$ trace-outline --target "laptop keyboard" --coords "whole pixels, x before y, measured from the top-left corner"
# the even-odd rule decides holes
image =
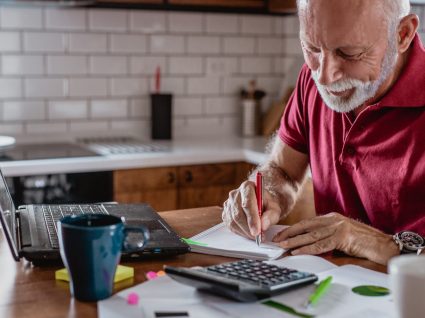
[[[59,245],[57,233],[57,221],[64,217],[68,215],[91,214],[97,213],[104,214],[109,214],[102,205],[96,204],[92,204],[88,205],[85,205],[34,205],[35,213],[42,213],[45,221],[48,232],[50,243],[53,248],[59,248]]]

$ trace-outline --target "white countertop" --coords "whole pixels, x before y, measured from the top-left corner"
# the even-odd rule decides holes
[[[69,173],[82,172],[105,171],[124,169],[168,166],[189,165],[226,162],[246,161],[255,164],[263,163],[267,157],[264,151],[267,139],[262,137],[254,138],[198,139],[175,141],[152,141],[168,147],[166,151],[135,154],[117,154],[105,156],[99,156],[76,158],[48,159],[36,160],[24,160],[0,162],[0,168],[5,176],[21,176],[56,173]]]

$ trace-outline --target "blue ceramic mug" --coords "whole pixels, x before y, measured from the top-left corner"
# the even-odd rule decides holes
[[[70,289],[72,296],[81,301],[96,301],[112,296],[114,276],[122,251],[130,252],[143,249],[149,239],[149,232],[147,228],[143,226],[134,227],[126,226],[119,217],[103,214],[84,214],[75,216],[66,216],[57,222],[59,244],[61,257],[68,272],[70,279]],[[134,243],[129,243],[129,234],[133,237],[135,233],[139,233],[140,238]]]

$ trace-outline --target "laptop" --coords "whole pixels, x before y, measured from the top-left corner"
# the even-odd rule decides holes
[[[188,252],[190,248],[160,216],[149,204],[124,204],[110,203],[88,204],[38,204],[21,206],[16,209],[6,182],[0,169],[0,219],[4,234],[8,242],[13,256],[16,261],[24,258],[36,265],[42,265],[61,262],[56,225],[57,221],[66,215],[96,213],[111,214],[122,218],[126,224],[131,226],[144,225],[150,230],[150,240],[141,252],[122,253],[122,259],[127,260],[143,259],[155,256],[176,255]]]

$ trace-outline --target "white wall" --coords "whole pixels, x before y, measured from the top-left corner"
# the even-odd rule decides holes
[[[118,135],[135,134],[143,138],[149,138],[149,121],[150,115],[149,94],[154,88],[153,74],[157,65],[161,66],[163,73],[163,89],[174,94],[173,124],[175,138],[197,135],[236,135],[238,131],[238,91],[252,78],[275,99],[278,94],[285,74],[300,53],[297,18],[229,14],[183,13],[154,11],[83,9],[25,8],[0,6],[0,134],[24,137],[48,134],[77,136],[81,135],[98,136],[107,133]]]

